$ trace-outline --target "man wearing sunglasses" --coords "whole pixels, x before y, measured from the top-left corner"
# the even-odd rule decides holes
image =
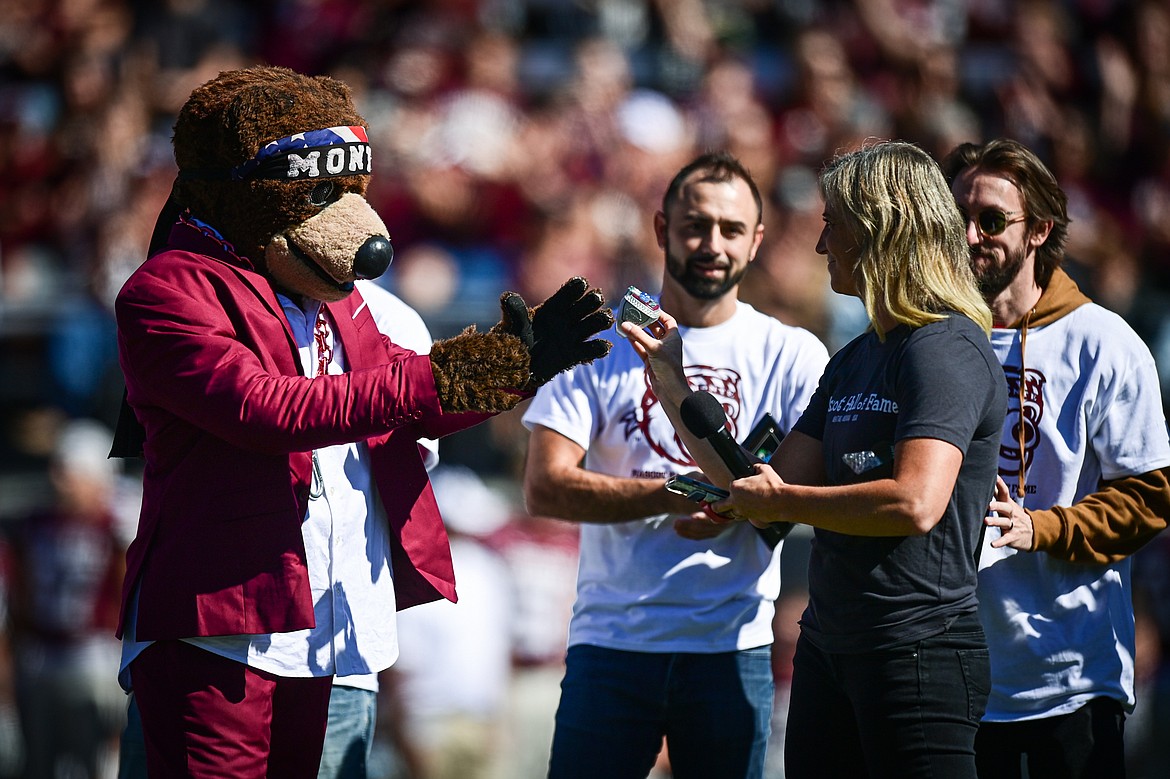
[[[1124,777],[1123,720],[1134,709],[1134,619],[1130,600],[1130,556],[1165,527],[1170,511],[1170,447],[1154,361],[1148,348],[1120,317],[1089,300],[1061,268],[1068,225],[1067,198],[1050,171],[1030,150],[1013,140],[998,139],[983,145],[961,144],[942,163],[966,222],[972,268],[995,318],[992,342],[1007,377],[1009,402],[1000,455],[1000,474],[980,555],[979,602],[991,654],[992,690],[975,746],[980,777],[1019,778],[1025,757],[1030,775],[1048,777]]]

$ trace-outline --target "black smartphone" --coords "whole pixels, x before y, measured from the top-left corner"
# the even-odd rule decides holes
[[[769,412],[765,414],[743,440],[743,447],[764,462],[768,462],[776,450],[784,436],[780,430],[776,421]]]
[[[682,475],[676,475],[668,479],[665,486],[668,491],[685,497],[697,503],[710,502],[721,500],[729,496],[729,492],[714,485]]]

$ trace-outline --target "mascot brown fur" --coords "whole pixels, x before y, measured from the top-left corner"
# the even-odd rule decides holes
[[[365,120],[357,113],[346,85],[329,77],[308,77],[282,67],[258,67],[226,72],[195,90],[179,114],[174,137],[175,158],[180,172],[164,217],[184,210],[209,225],[271,280],[276,290],[327,302],[339,301],[352,292],[355,279],[378,277],[389,267],[393,254],[386,226],[364,198],[371,174],[370,147],[360,141],[312,153],[272,154],[264,167],[263,151],[278,141],[323,128],[360,130],[364,142]],[[603,356],[611,347],[610,341],[588,338],[613,324],[601,293],[580,277],[571,279],[541,307],[529,309],[515,292],[501,296],[502,318],[490,331],[481,334],[472,326],[454,338],[436,343],[431,352],[432,367],[443,411],[501,412],[513,408],[527,393],[567,367]],[[320,175],[330,164],[348,166],[353,175]],[[168,219],[160,218],[160,228],[169,229]]]

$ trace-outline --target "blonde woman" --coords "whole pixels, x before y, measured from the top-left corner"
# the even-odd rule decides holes
[[[938,165],[910,143],[882,142],[839,156],[821,172],[825,224],[816,250],[827,257],[832,289],[862,299],[872,326],[833,356],[805,413],[768,465],[755,465],[755,475],[734,480],[709,445],[694,438],[681,423],[677,408],[689,393],[679,367],[680,337],[668,313],[651,335],[624,325],[647,363],[655,389],[698,462],[713,481],[730,487],[730,497],[711,506],[713,512],[760,526],[775,522],[800,522],[815,528],[809,570],[809,605],[801,618],[786,738],[786,777],[975,777],[974,739],[988,694],[989,660],[976,605],[976,552],[995,481],[999,440],[1006,404],[1003,373],[989,345],[990,315],[970,271],[963,221]]]

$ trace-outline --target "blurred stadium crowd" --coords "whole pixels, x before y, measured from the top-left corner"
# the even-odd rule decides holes
[[[398,256],[386,283],[420,311],[439,338],[470,321],[492,321],[497,293],[507,287],[538,299],[571,273],[582,273],[615,297],[631,282],[654,292],[660,259],[649,222],[669,175],[698,150],[726,146],[746,162],[768,196],[768,241],[745,289],[747,299],[782,319],[808,327],[835,346],[857,323],[836,308],[814,249],[820,218],[815,172],[832,153],[868,137],[898,137],[942,155],[957,142],[1010,134],[1041,153],[1070,195],[1073,226],[1069,252],[1096,298],[1127,316],[1156,349],[1164,339],[1163,302],[1170,291],[1170,7],[1162,0],[409,0],[2,0],[0,15],[0,330],[4,400],[28,403],[52,396],[69,413],[108,417],[117,388],[107,307],[124,278],[142,259],[153,222],[174,176],[170,139],[174,116],[191,89],[222,70],[259,61],[340,77],[352,87],[372,130],[376,168],[370,198],[389,226]]]
[[[700,150],[726,147],[746,163],[766,196],[766,239],[740,296],[779,319],[812,329],[833,351],[864,324],[856,306],[829,291],[823,260],[813,252],[822,219],[815,172],[836,151],[876,137],[912,140],[939,157],[959,142],[1008,135],[1029,144],[1051,166],[1070,198],[1070,272],[1098,301],[1124,315],[1150,345],[1164,370],[1164,396],[1170,399],[1170,3],[1162,0],[233,0],[0,0],[0,372],[0,521],[17,515],[37,501],[38,483],[62,420],[81,416],[113,426],[121,394],[110,306],[124,278],[143,260],[151,231],[175,174],[170,142],[173,118],[191,90],[220,71],[261,62],[335,76],[349,83],[370,126],[375,168],[369,199],[388,225],[397,256],[383,283],[418,310],[437,338],[452,335],[469,322],[494,323],[499,291],[512,288],[538,301],[571,275],[583,274],[616,300],[629,283],[656,293],[661,259],[650,223],[670,175]],[[443,458],[504,482],[515,475],[525,437],[515,414],[443,449]]]

